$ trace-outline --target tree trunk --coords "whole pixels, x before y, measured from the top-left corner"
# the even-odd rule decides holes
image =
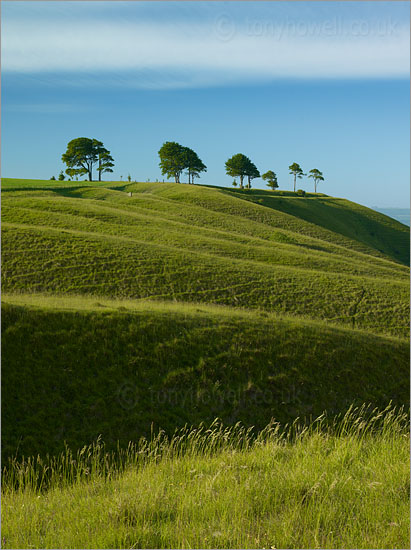
[[[296,181],[296,174],[294,174],[294,191],[295,193]]]
[[[243,189],[243,177],[245,176],[241,175],[240,176],[240,188]]]
[[[315,185],[315,193],[317,193],[316,187],[317,183],[315,179],[314,181]]]

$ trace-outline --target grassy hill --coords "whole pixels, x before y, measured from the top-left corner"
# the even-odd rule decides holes
[[[270,207],[240,199],[218,189],[172,184],[133,184],[125,186],[49,186],[36,188],[24,184],[21,189],[5,181],[3,195],[3,292],[91,294],[107,297],[140,298],[210,303],[261,309],[362,328],[385,334],[404,336],[408,334],[408,269],[395,258],[397,249],[407,236],[404,226],[394,221],[390,230],[394,236],[384,253],[357,240]],[[385,231],[386,216],[375,214],[381,218],[380,231]],[[341,224],[347,214],[342,210]],[[294,201],[304,201],[313,199],[298,198]]]
[[[304,198],[292,196],[278,197],[267,191],[255,190],[251,198],[243,191],[231,192],[229,193],[292,215],[327,229],[361,243],[393,258],[402,263],[409,265],[410,254],[409,243],[409,231],[407,227],[390,217],[363,206],[344,199],[318,195],[308,194]]]
[[[305,197],[260,191],[242,192],[219,188],[157,183],[85,183],[18,180],[3,180],[2,215],[3,375],[3,456],[60,450],[64,438],[75,447],[89,442],[99,434],[114,445],[150,431],[151,422],[168,430],[180,425],[222,417],[228,424],[238,420],[263,427],[273,416],[285,422],[297,416],[343,411],[350,403],[368,401],[383,406],[391,400],[398,404],[408,403],[408,319],[409,293],[406,245],[409,235],[405,226],[359,205],[322,195]]]
[[[2,180],[2,458],[5,465],[2,478],[2,546],[52,548],[257,548],[400,548],[409,547],[409,415],[386,404],[409,407],[409,229],[392,219],[345,200],[310,194],[300,198],[289,192],[241,191],[221,188],[157,183],[82,183],[26,180]],[[335,420],[335,416],[361,403],[371,403],[371,408],[357,410]]]

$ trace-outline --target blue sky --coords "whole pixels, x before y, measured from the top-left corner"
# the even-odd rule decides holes
[[[322,169],[326,180],[319,190],[331,195],[345,197],[369,206],[407,207],[409,203],[409,2],[128,2],[112,1],[100,2],[2,2],[2,177],[47,179],[64,168],[60,158],[69,140],[81,136],[98,138],[112,152],[116,165],[112,179],[161,179],[157,152],[164,141],[175,140],[196,150],[209,169],[199,183],[230,186],[232,182],[223,169],[226,158],[240,151],[251,158],[262,172],[271,169],[277,173],[281,189],[293,188],[288,166],[297,161],[306,172],[312,168]],[[311,191],[313,182],[304,178],[298,186]],[[254,180],[254,187],[264,187],[262,180]]]

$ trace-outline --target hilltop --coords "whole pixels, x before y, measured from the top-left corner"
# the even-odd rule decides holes
[[[288,192],[244,191],[213,187],[164,183],[100,183],[3,180],[3,397],[3,454],[59,451],[64,437],[74,448],[90,442],[100,434],[113,446],[149,433],[152,423],[171,431],[177,426],[222,418],[229,424],[239,420],[262,427],[273,417],[285,422],[294,418],[344,410],[353,402],[371,402],[382,407],[391,400],[398,405],[408,404],[409,231],[405,225],[347,200],[312,194],[300,197]]]

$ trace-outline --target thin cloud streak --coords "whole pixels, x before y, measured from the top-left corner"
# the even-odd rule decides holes
[[[233,28],[223,22],[189,25],[185,23],[163,24],[119,23],[95,22],[78,22],[75,26],[66,24],[52,25],[50,21],[35,25],[27,21],[11,21],[3,27],[2,54],[2,72],[30,74],[47,73],[88,73],[91,77],[116,72],[125,86],[146,88],[201,87],[218,84],[280,78],[393,78],[409,76],[409,29],[401,26],[395,34],[382,36],[325,36],[320,33],[315,36],[276,36],[269,33],[259,36],[248,34],[244,28]]]

